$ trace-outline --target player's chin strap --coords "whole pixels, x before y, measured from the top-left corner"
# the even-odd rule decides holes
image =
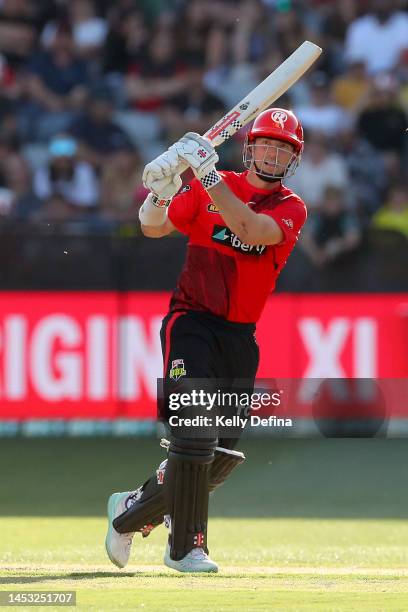
[[[166,506],[162,487],[167,463],[167,459],[159,464],[155,474],[140,487],[131,493],[126,502],[128,509],[113,521],[114,528],[120,533],[134,532],[138,531],[142,533],[143,537],[147,537],[154,528],[163,523]],[[245,461],[245,455],[241,452],[221,447],[215,447],[215,457],[211,465],[209,476],[209,491],[211,492],[223,484],[233,470],[239,465]],[[163,438],[159,444],[168,451],[170,442]]]

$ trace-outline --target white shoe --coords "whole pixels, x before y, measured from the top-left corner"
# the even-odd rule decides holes
[[[173,560],[170,556],[170,547],[167,543],[164,559],[165,565],[180,572],[211,572],[215,573],[218,572],[218,567],[216,563],[211,560],[202,548],[193,548],[182,560]]]
[[[126,500],[132,492],[121,492],[112,494],[109,498],[107,507],[108,517],[108,529],[105,542],[106,551],[111,562],[120,568],[125,567],[128,563],[134,532],[124,533],[122,534],[116,531],[112,524],[114,519],[121,514],[126,511]]]

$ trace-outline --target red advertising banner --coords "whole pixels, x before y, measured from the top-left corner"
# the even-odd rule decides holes
[[[162,318],[166,313],[169,297],[167,293],[53,292],[3,292],[0,303],[0,419],[151,418],[155,416],[156,379],[162,375],[162,360],[159,333]],[[408,295],[300,295],[278,294],[270,298],[257,329],[257,338],[261,349],[260,378],[408,378]]]

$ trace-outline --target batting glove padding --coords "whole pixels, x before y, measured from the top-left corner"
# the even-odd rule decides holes
[[[179,157],[186,161],[193,171],[195,175],[201,182],[206,189],[209,189],[220,181],[221,177],[217,174],[215,166],[219,159],[214,147],[210,141],[196,133],[188,132],[176,144]]]
[[[173,175],[175,176],[170,176],[159,179],[150,180],[146,182],[145,186],[154,194],[161,200],[171,200],[177,193],[180,189],[182,185],[182,181],[179,175]]]

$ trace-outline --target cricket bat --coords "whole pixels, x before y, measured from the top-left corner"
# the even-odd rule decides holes
[[[218,146],[255,118],[261,112],[267,108],[287,91],[312,65],[318,58],[323,51],[320,47],[309,41],[305,41],[278,67],[223,117],[205,133],[204,137],[208,138],[214,146]]]
[[[322,52],[321,48],[312,42],[306,40],[278,67],[220,119],[216,124],[209,128],[204,135],[216,147],[222,144],[244,126],[250,122],[261,112],[267,108],[281,96],[307,71],[318,58]],[[180,174],[188,168],[187,164],[182,163],[179,167]]]

